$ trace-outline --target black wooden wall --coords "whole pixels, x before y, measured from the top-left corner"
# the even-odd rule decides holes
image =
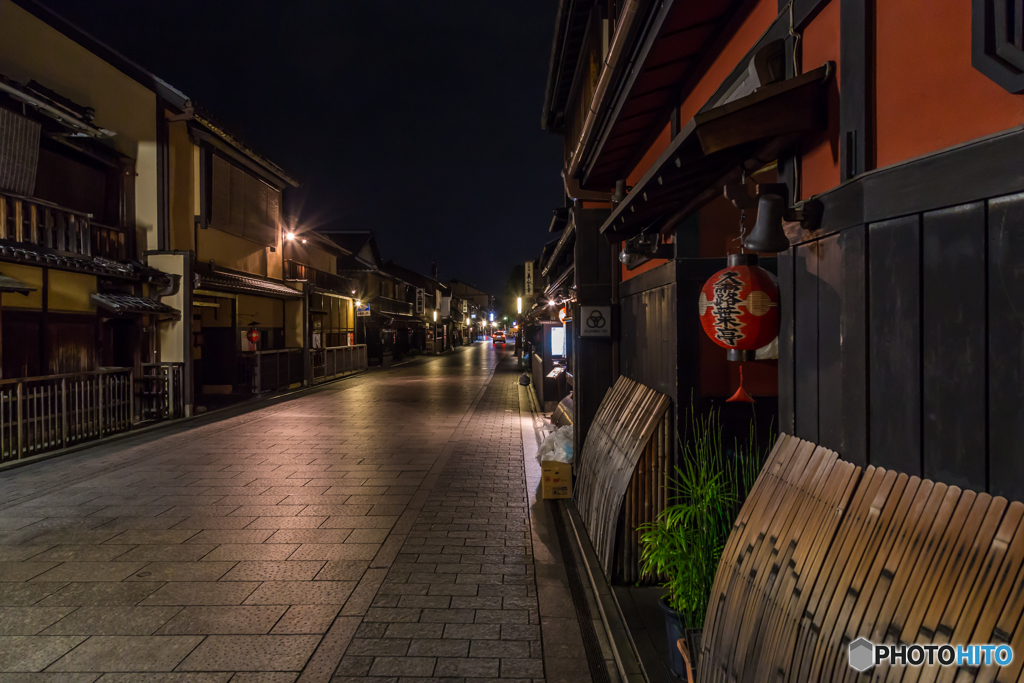
[[[1024,160],[1015,173],[1000,173],[999,159],[1018,150],[1003,146],[984,154],[984,144],[953,151],[869,177],[861,187],[848,187],[825,204],[839,230],[821,237],[804,232],[790,236],[801,242],[779,258],[783,318],[780,339],[780,418],[783,430],[833,449],[852,462],[883,467],[1024,501],[1024,193],[995,194],[996,190],[1024,186]],[[846,225],[852,215],[863,219]],[[1024,145],[1019,132],[1014,144]]]

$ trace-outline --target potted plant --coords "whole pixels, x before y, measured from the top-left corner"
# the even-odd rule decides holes
[[[653,522],[640,526],[641,554],[641,570],[646,576],[661,577],[668,592],[661,602],[665,618],[672,673],[686,680],[685,664],[676,642],[684,638],[695,666],[699,648],[699,639],[719,562],[731,527],[739,508],[759,473],[763,455],[756,446],[756,429],[751,421],[751,439],[744,449],[737,441],[731,458],[722,448],[722,432],[718,412],[713,409],[699,418],[692,410],[693,438],[681,443],[682,465],[675,468],[675,476],[669,484],[670,504]]]

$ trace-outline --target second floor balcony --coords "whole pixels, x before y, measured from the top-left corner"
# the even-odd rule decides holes
[[[333,291],[340,294],[349,295],[353,289],[352,282],[347,278],[323,271],[291,259],[284,259],[284,281],[305,282],[321,289]]]
[[[403,315],[412,316],[414,313],[414,304],[409,302],[383,297],[378,297],[371,301],[371,308],[380,314],[389,315]]]
[[[79,255],[122,261],[135,258],[132,236],[128,231],[94,222],[89,214],[70,209],[42,200],[0,191],[0,239]]]

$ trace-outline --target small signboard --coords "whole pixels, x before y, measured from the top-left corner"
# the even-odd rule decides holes
[[[606,338],[611,336],[611,306],[580,306],[580,319],[577,324],[581,338]]]
[[[360,317],[371,316],[370,303],[364,303],[356,307],[356,315]]]
[[[416,315],[424,315],[425,309],[425,291],[421,288],[417,288],[416,291],[415,306],[416,304]]]
[[[533,268],[534,264],[532,260],[525,263],[525,294],[528,298],[533,294],[534,282],[534,272]]]

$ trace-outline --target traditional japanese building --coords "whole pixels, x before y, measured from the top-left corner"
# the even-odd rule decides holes
[[[563,253],[574,239],[573,282],[563,290],[577,312],[607,305],[613,324],[607,347],[599,347],[589,385],[595,392],[624,376],[669,397],[673,432],[683,436],[687,409],[721,408],[727,436],[744,434],[754,414],[747,403],[726,403],[740,385],[740,367],[762,435],[771,427],[822,444],[858,465],[874,465],[1017,499],[1024,497],[1024,465],[1013,455],[1024,445],[1020,321],[1013,303],[1024,291],[1016,249],[1024,230],[1024,177],[1020,160],[1024,129],[1024,80],[1019,32],[1021,3],[832,0],[716,2],[575,1],[560,2],[541,124],[565,140],[562,177],[568,208],[563,235],[545,254],[540,267],[564,273]],[[746,362],[735,362],[702,331],[697,307],[704,282],[737,253],[760,254],[760,266],[778,276],[779,337]],[[576,394],[588,370],[575,363]]]
[[[158,101],[176,95],[172,88],[81,33],[35,3],[0,1],[0,364],[0,393],[4,407],[0,419],[0,461],[27,457],[126,430],[143,422],[178,417],[184,413],[181,364],[171,363],[159,330],[182,318],[182,308],[172,300],[184,284],[176,274],[145,262],[144,253],[159,247],[159,202],[161,178],[158,157]]]
[[[0,0],[0,385],[5,409],[0,417],[0,461],[25,457],[127,430],[144,422],[181,417],[277,389],[292,388],[365,368],[365,349],[356,346],[340,355],[323,344],[353,345],[352,284],[336,275],[336,260],[349,252],[282,218],[283,191],[298,184],[288,173],[238,139],[177,90],[32,0]]]

